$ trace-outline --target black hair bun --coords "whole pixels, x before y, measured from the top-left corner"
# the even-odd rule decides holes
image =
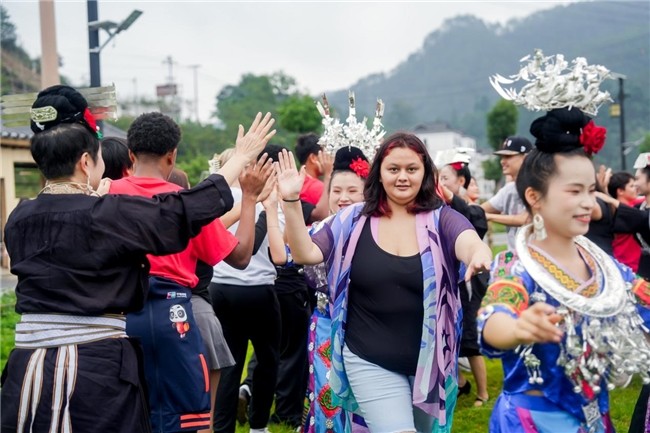
[[[530,131],[532,135],[536,138],[535,146],[540,150],[547,153],[567,152],[584,146],[579,139],[583,129],[591,119],[577,108],[561,108],[549,111],[546,115],[537,119],[531,124]]]
[[[333,171],[346,170],[352,170],[351,165],[353,161],[360,159],[367,162],[368,160],[361,150],[359,148],[352,146],[346,146],[341,148],[336,152],[333,165]]]
[[[88,104],[84,96],[72,87],[64,85],[55,85],[43,90],[37,95],[37,99],[32,106],[32,109],[47,107],[53,107],[56,112],[56,117],[52,111],[45,121],[41,120],[32,112],[30,124],[31,130],[35,133],[41,132],[62,123],[83,122],[85,110],[88,108]]]

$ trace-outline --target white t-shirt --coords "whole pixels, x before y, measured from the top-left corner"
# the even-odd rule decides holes
[[[504,215],[518,215],[525,211],[525,207],[517,192],[515,182],[509,182],[487,201],[492,207]],[[510,226],[506,226],[508,249],[514,249],[515,245],[515,238],[516,232],[519,227]]]
[[[223,261],[214,266],[212,282],[220,284],[239,285],[244,286],[267,285],[273,285],[277,275],[275,268],[269,257],[269,250],[268,235],[265,238],[256,254],[252,256],[248,266],[243,271],[232,267]],[[242,201],[242,189],[235,187],[231,187],[234,203]],[[257,203],[255,211],[256,219],[264,208],[260,203]],[[238,221],[228,229],[231,233],[235,234],[239,223]]]

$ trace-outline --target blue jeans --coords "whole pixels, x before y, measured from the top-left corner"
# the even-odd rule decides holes
[[[355,398],[359,406],[360,415],[363,416],[371,432],[376,433],[409,432],[431,432],[433,427],[433,417],[418,408],[414,407],[412,403],[412,388],[415,376],[408,376],[390,371],[363,359],[351,352],[345,344],[343,351],[343,355],[345,371]]]

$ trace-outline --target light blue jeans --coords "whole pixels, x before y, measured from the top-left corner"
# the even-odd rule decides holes
[[[412,389],[414,377],[392,372],[361,358],[350,351],[346,344],[343,349],[344,368],[353,393],[359,406],[360,415],[364,417],[369,429],[373,433],[419,432],[428,433],[432,431],[433,425],[433,417],[412,405]]]

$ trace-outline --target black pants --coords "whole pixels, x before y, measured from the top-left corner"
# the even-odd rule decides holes
[[[645,431],[645,424],[648,407],[650,396],[650,385],[644,385],[642,388],[637,402],[633,414],[629,431],[629,433],[641,433]]]
[[[246,356],[249,339],[257,355],[258,362],[255,370],[249,420],[250,428],[258,430],[267,426],[272,405],[279,358],[280,334],[280,309],[273,285],[249,286],[240,286],[210,283],[209,289],[214,309],[221,323],[226,341],[236,362],[235,366],[222,369],[214,412],[214,431],[218,433],[235,433],[235,427],[239,385]]]
[[[307,348],[308,332],[311,310],[308,291],[306,285],[292,292],[279,292],[277,295],[280,306],[282,325],[279,368],[275,390],[276,399],[275,406],[275,413],[272,418],[273,422],[286,424],[292,427],[301,426],[308,375],[308,353]],[[248,373],[244,383],[248,385],[254,394],[253,373],[257,361],[255,352],[249,363]]]
[[[142,350],[137,340],[128,338],[107,338],[99,341],[76,345],[77,363],[76,375],[69,408],[73,430],[77,432],[118,432],[151,433],[150,418],[142,359]],[[54,382],[59,348],[47,348],[41,382],[42,387],[40,398],[35,414],[31,414],[31,402],[25,428],[17,432],[20,399],[24,384],[25,371],[35,349],[14,349],[10,354],[1,378],[0,407],[1,420],[0,431],[8,433],[23,433],[29,430],[30,423],[34,415],[33,432],[49,432],[54,402]],[[67,385],[65,381],[63,387],[67,393]],[[63,401],[60,405],[62,413]]]

